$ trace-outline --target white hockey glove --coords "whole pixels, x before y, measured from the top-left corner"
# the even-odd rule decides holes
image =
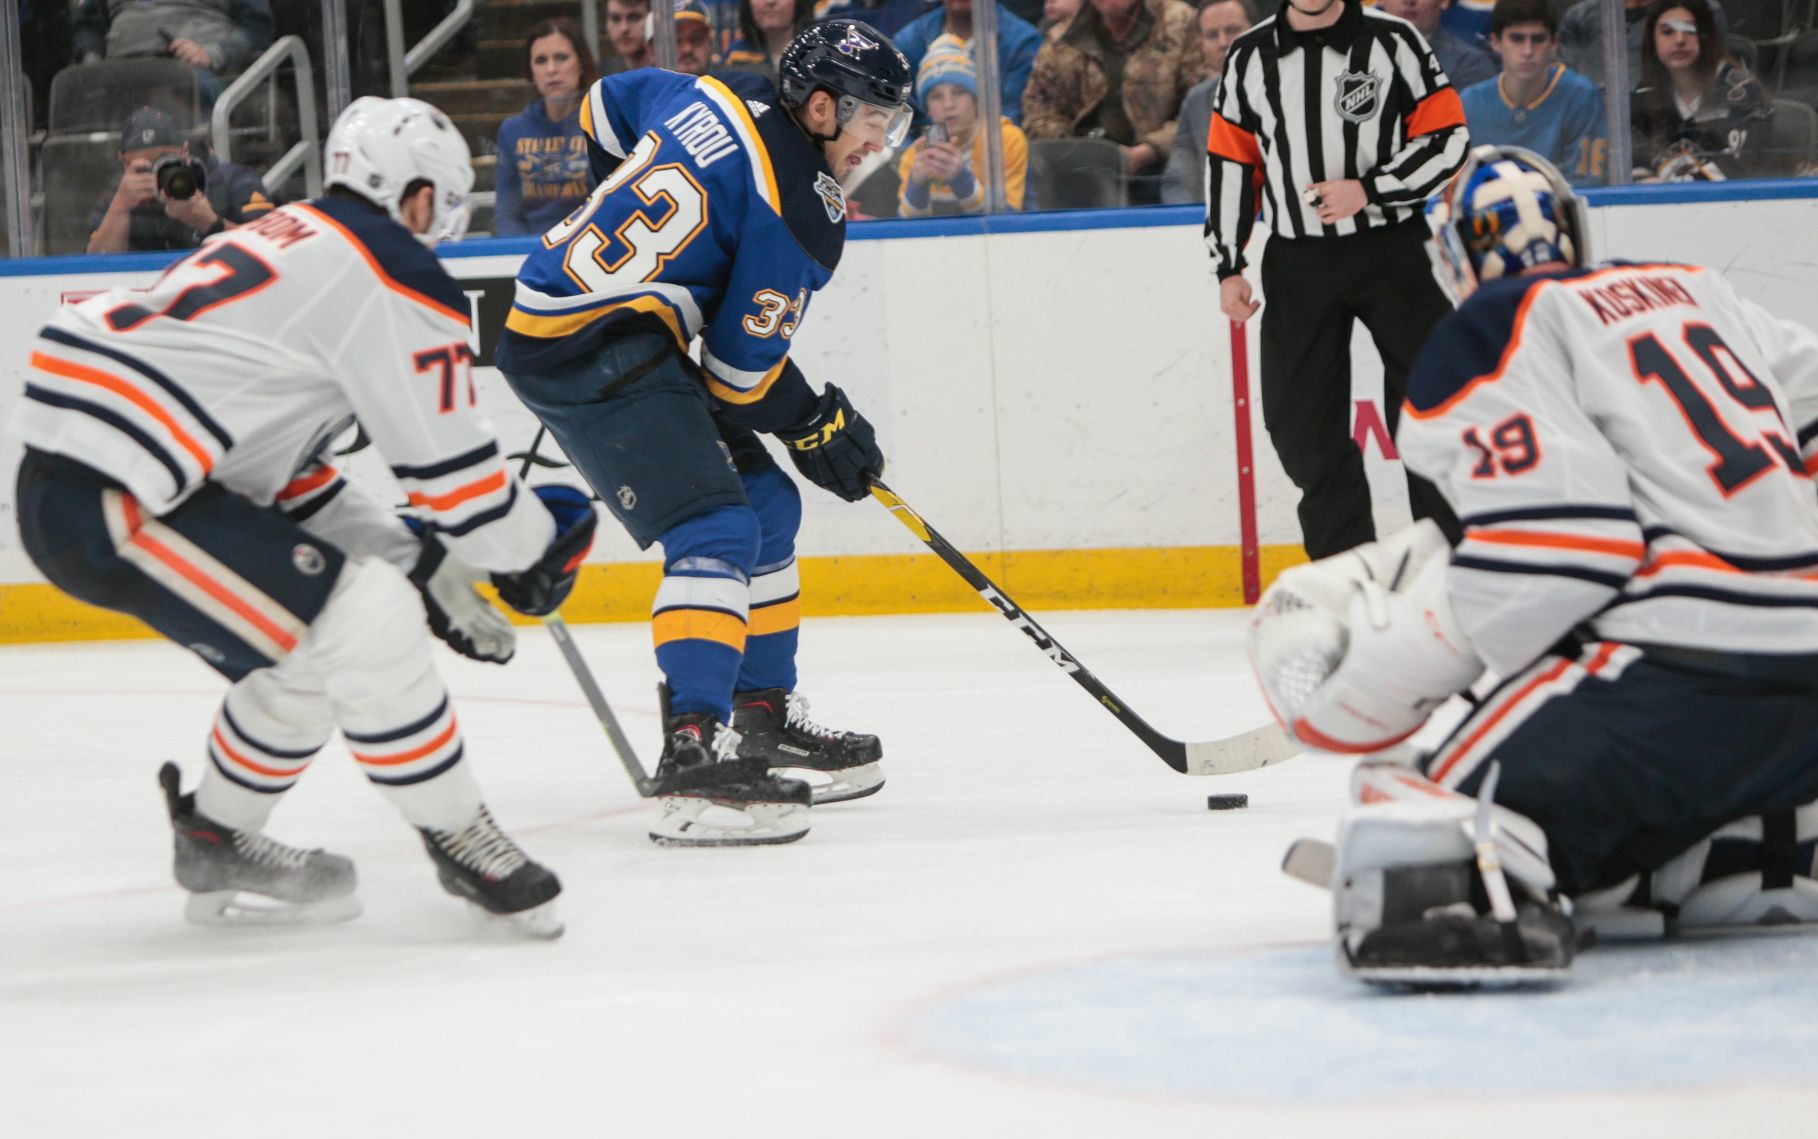
[[[488,577],[447,550],[431,535],[425,535],[419,560],[408,576],[423,597],[431,632],[458,652],[474,660],[502,664],[510,660],[515,651],[515,631],[507,618],[474,589],[474,584]]]
[[[1445,578],[1450,548],[1434,523],[1424,520],[1390,538],[1283,573],[1259,602],[1249,633],[1249,657],[1271,708],[1290,735],[1312,748],[1343,753],[1368,753],[1388,748],[1414,733],[1447,698],[1472,684],[1484,666],[1451,613]]]

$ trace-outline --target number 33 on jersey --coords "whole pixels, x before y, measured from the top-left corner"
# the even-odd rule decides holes
[[[655,69],[643,69],[601,79],[589,90],[581,112],[597,174],[607,175],[586,203],[547,232],[523,266],[497,358],[505,371],[548,372],[586,353],[629,321],[666,330],[685,354],[698,334],[708,389],[720,401],[745,407],[763,400],[784,372],[791,341],[812,293],[830,281],[844,246],[845,202],[813,143],[777,108],[775,89],[760,78],[740,75],[697,79]]]

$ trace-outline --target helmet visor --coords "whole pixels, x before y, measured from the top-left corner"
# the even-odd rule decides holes
[[[843,127],[863,141],[883,149],[893,149],[903,144],[914,114],[907,105],[884,106],[862,101],[850,96],[842,96],[839,102],[839,119]]]

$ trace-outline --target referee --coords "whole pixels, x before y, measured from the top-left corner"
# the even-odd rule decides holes
[[[1375,531],[1362,455],[1352,438],[1349,351],[1354,318],[1363,320],[1384,360],[1387,425],[1394,432],[1410,367],[1426,336],[1450,307],[1433,279],[1425,248],[1424,199],[1462,167],[1469,143],[1462,105],[1426,42],[1411,24],[1354,0],[1284,0],[1281,8],[1234,42],[1214,104],[1208,135],[1206,240],[1217,262],[1222,312],[1240,324],[1256,312],[1243,253],[1261,200],[1272,231],[1260,271],[1268,304],[1261,321],[1261,393],[1264,421],[1284,469],[1301,492],[1299,515],[1306,554],[1317,560],[1374,539]],[[1458,520],[1430,482],[1408,476],[1412,513],[1434,519],[1456,543]]]

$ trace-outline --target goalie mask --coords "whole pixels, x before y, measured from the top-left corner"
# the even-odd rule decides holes
[[[1514,275],[1533,266],[1556,261],[1579,267],[1587,263],[1586,223],[1582,203],[1559,172],[1539,154],[1514,146],[1481,146],[1473,149],[1454,180],[1428,203],[1425,213],[1434,237],[1429,249],[1438,283],[1455,304],[1461,303],[1482,283]]]

